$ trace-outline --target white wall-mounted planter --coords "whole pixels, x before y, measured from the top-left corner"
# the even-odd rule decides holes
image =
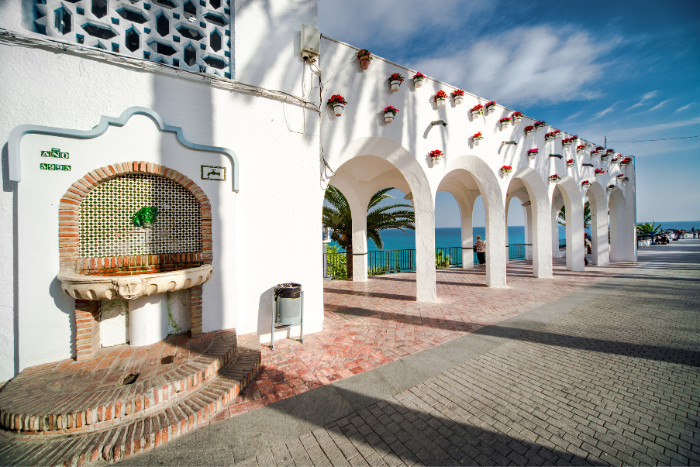
[[[525,131],[525,136],[528,137],[532,136],[533,132],[534,131],[527,131],[526,133]]]
[[[390,88],[392,92],[394,92],[398,91],[401,84],[401,81],[397,80],[392,80],[390,83]]]
[[[490,106],[485,108],[487,112],[488,113],[490,114],[494,112],[496,107],[494,106]]]
[[[471,111],[471,116],[473,120],[477,118],[480,114],[479,111]]]
[[[344,109],[344,105],[342,104],[334,104],[333,106],[334,112],[337,117],[341,116]]]
[[[541,131],[546,127],[542,126],[535,126],[535,130],[537,131]]]
[[[555,140],[555,138],[553,137],[547,137],[549,138],[545,138],[545,142],[551,142]]]
[[[529,153],[528,156],[530,159],[534,159],[538,154],[539,153]]]
[[[385,123],[392,123],[395,117],[393,113],[391,112],[385,112],[384,115],[384,119]]]
[[[552,183],[558,183],[560,180],[560,178],[549,178],[549,181]]]
[[[454,96],[454,101],[456,105],[458,105],[462,104],[463,100],[463,96]]]
[[[509,127],[510,123],[511,122],[505,121],[501,122],[500,121],[500,126],[502,130]]]
[[[569,147],[573,144],[570,142],[565,142],[564,144],[563,142],[563,147]]]
[[[421,79],[415,78],[413,79],[415,88],[419,88],[423,86],[423,83],[424,79]]]
[[[440,164],[441,158],[442,157],[433,157],[432,159],[433,165],[436,165]]]
[[[563,137],[562,133],[556,133],[555,136],[556,139],[562,139],[562,135]]]
[[[481,139],[476,138],[478,139],[473,139],[474,146],[479,146],[479,141],[480,143]]]
[[[584,188],[588,188],[592,185],[589,183],[583,183],[582,186]]]
[[[523,117],[514,117],[512,118],[514,126],[515,124],[519,124],[521,122],[521,118]]]
[[[445,100],[444,98],[442,99],[436,99],[436,106],[439,107],[443,107],[445,104]]]
[[[567,163],[567,167],[570,168],[574,168],[576,164],[574,163]]]

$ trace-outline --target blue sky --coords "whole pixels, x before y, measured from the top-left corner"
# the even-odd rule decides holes
[[[607,135],[609,146],[624,155],[636,155],[638,221],[700,221],[700,138],[640,143],[625,142],[700,135],[700,0],[643,1],[515,1],[319,0],[319,28],[323,34],[371,51],[377,55],[422,71],[426,74],[549,123],[601,145]],[[459,225],[457,204],[449,194],[438,194],[436,210],[436,227],[455,227]],[[475,225],[483,221],[483,208],[475,212]],[[513,220],[522,218],[518,210]]]

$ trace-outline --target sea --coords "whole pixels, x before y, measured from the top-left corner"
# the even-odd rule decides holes
[[[415,249],[415,232],[409,230],[405,232],[394,229],[389,229],[380,232],[384,245],[383,250]],[[461,246],[461,228],[435,228],[435,235],[436,248],[455,247]],[[524,226],[508,226],[509,239],[508,240],[509,244],[521,244],[525,243]],[[676,222],[662,222],[662,228],[682,229],[689,231],[693,227],[700,229],[700,221],[680,221]],[[478,234],[488,243],[488,239],[485,235],[485,227],[473,227],[474,240]],[[368,243],[368,249],[371,251],[379,250],[371,239]],[[559,226],[559,239],[565,239],[565,230],[563,226]],[[330,245],[338,246],[334,241]],[[345,251],[341,247],[339,251]]]

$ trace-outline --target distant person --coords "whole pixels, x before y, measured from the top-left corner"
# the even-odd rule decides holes
[[[486,246],[485,242],[481,240],[481,236],[477,234],[477,239],[474,245],[474,251],[476,251],[479,265],[485,264],[485,256]]]
[[[589,246],[590,242],[585,232],[584,233],[584,263],[586,267],[588,265],[588,261],[586,257],[586,254],[589,253]]]

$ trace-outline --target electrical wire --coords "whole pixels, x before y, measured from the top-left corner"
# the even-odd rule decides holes
[[[700,137],[700,135],[695,135],[697,136],[683,137],[672,138],[656,139],[649,140],[631,141],[607,141],[610,143],[633,143],[650,142],[663,141],[672,140],[676,140],[689,139],[696,138]]]
[[[268,89],[208,74],[193,71],[169,65],[131,57],[78,44],[65,43],[48,38],[38,38],[10,31],[0,27],[0,44],[11,46],[15,46],[31,48],[36,47],[59,50],[86,58],[101,60],[127,67],[146,71],[172,74],[182,78],[202,80],[215,87],[222,89],[256,95],[277,100],[315,110],[320,114],[321,110],[319,106],[312,102],[300,97],[281,91]]]

